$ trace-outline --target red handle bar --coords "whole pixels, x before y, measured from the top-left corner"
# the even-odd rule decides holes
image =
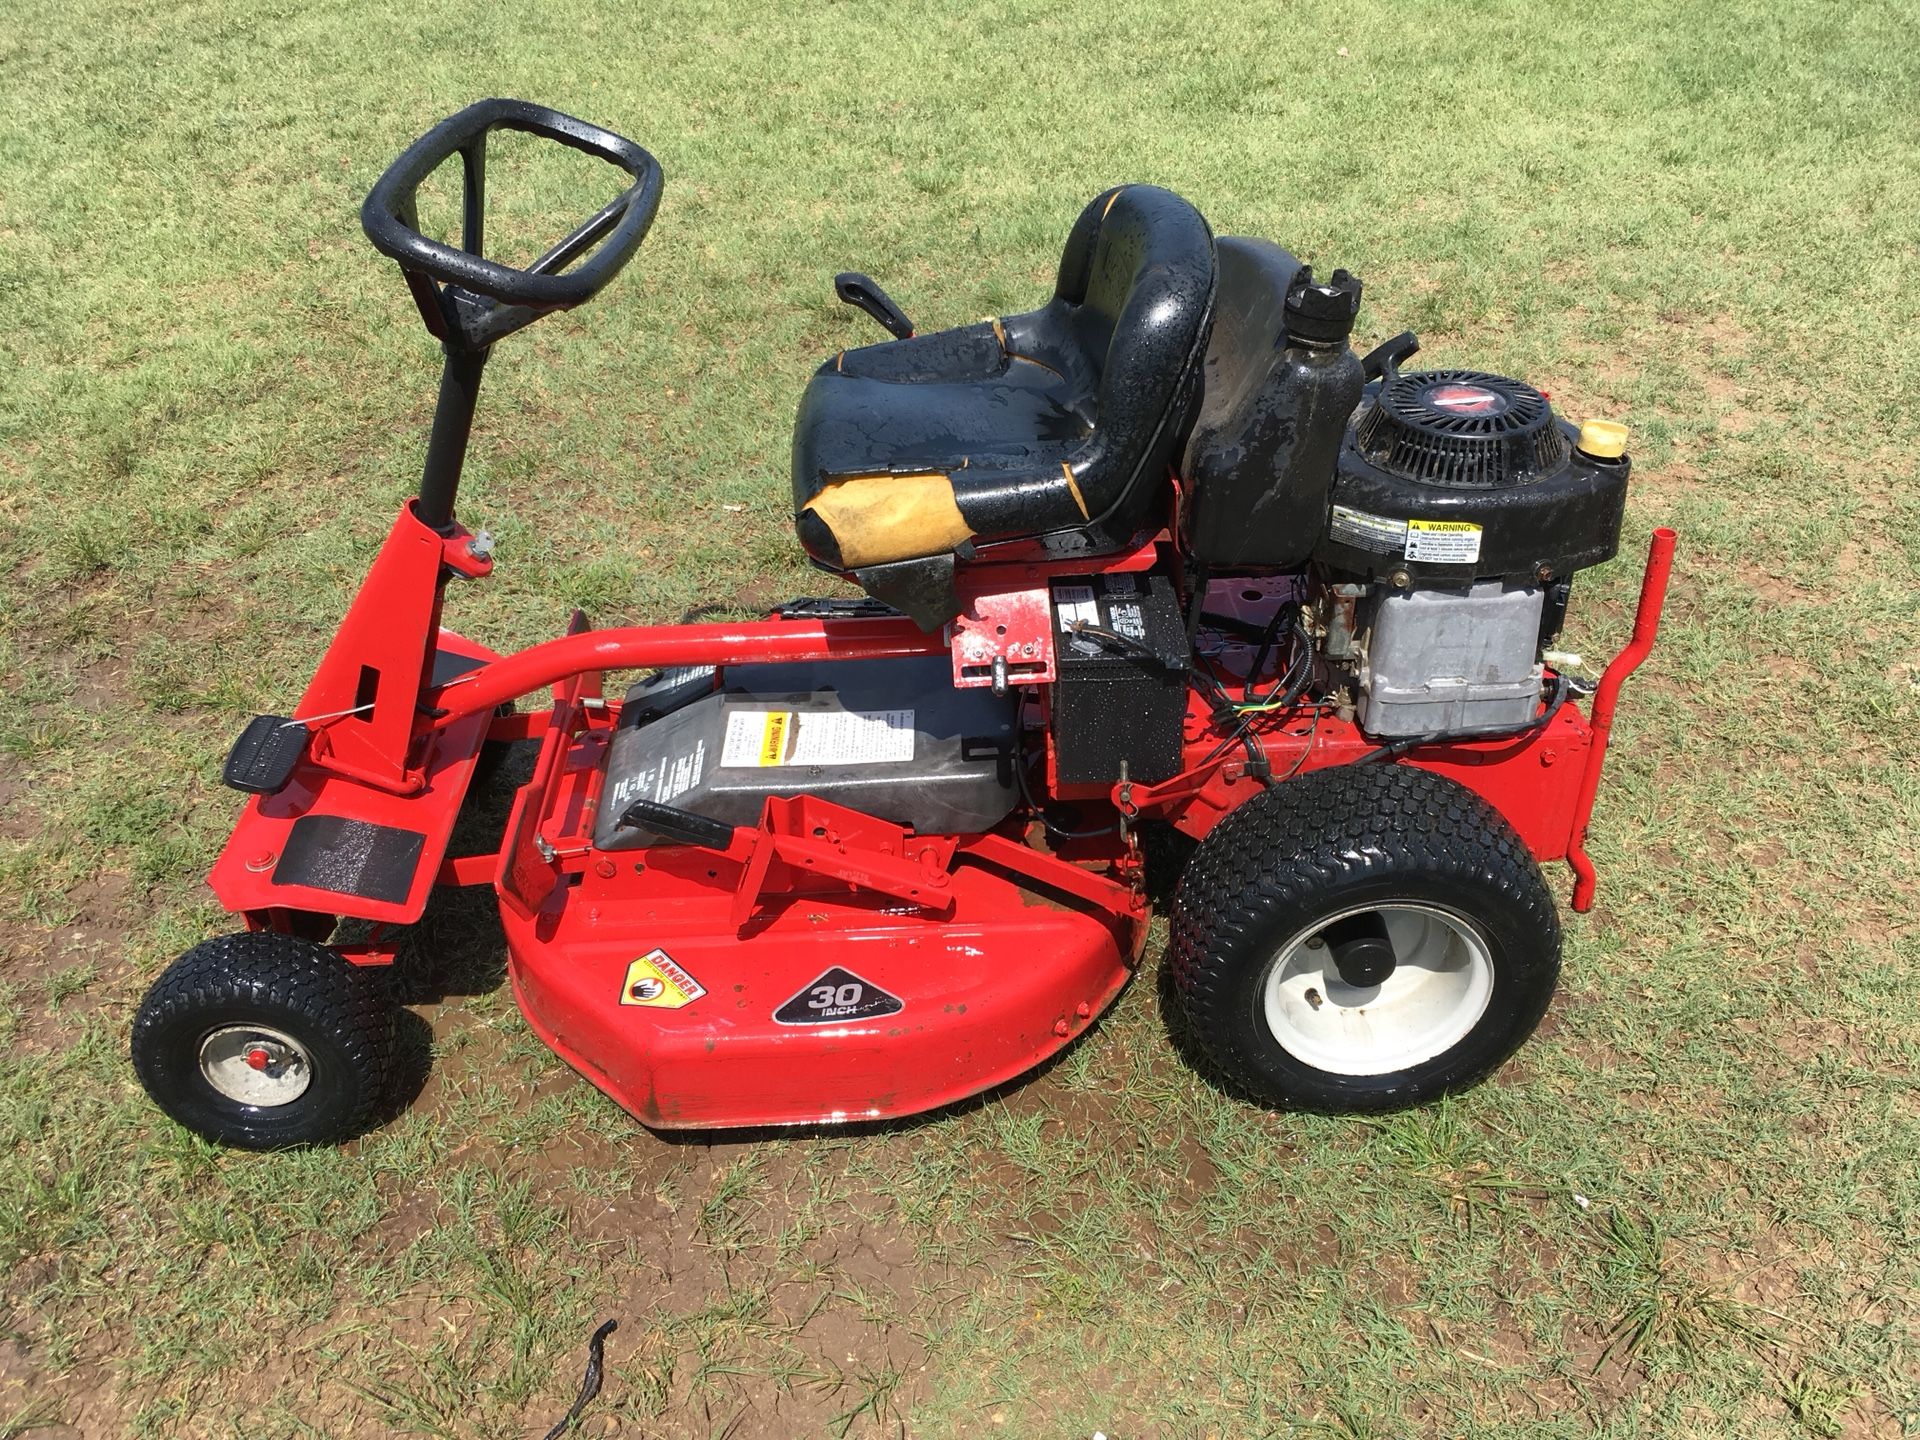
[[[1677,532],[1661,526],[1653,531],[1631,638],[1606,669],[1594,693],[1590,723],[1591,744],[1576,808],[1567,859],[1576,877],[1571,907],[1582,914],[1592,908],[1597,881],[1596,869],[1585,850],[1585,841],[1602,770],[1619,691],[1626,679],[1641,665],[1656,641],[1670,577]]]

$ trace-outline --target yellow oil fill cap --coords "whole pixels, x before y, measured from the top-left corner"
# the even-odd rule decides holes
[[[1618,422],[1596,419],[1590,419],[1583,422],[1580,428],[1577,445],[1581,452],[1591,457],[1601,459],[1618,459],[1625,454],[1630,427]]]

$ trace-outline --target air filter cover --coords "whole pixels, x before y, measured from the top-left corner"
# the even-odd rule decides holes
[[[1556,417],[1544,393],[1518,380],[1469,370],[1389,371],[1362,401],[1347,432],[1332,490],[1329,518],[1314,558],[1337,571],[1369,577],[1461,581],[1505,578],[1530,584],[1605,561],[1616,552],[1629,469],[1626,459],[1597,459],[1576,449],[1573,428]]]
[[[1386,381],[1372,406],[1364,410],[1356,438],[1359,451],[1372,463],[1396,475],[1428,485],[1487,488],[1526,483],[1562,466],[1571,452],[1569,439],[1555,420],[1545,395],[1518,380],[1466,370],[1396,373]]]

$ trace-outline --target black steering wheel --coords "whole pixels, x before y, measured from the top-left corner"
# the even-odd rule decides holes
[[[494,99],[479,101],[442,122],[407,148],[377,181],[361,208],[362,227],[374,247],[400,264],[428,329],[452,349],[480,350],[547,313],[583,304],[611,281],[643,240],[658,210],[663,184],[662,168],[649,152],[623,137],[557,111],[520,100]],[[523,270],[482,257],[487,136],[496,129],[519,130],[562,143],[623,169],[634,183]],[[463,161],[462,249],[434,241],[418,233],[417,188],[434,170],[457,152]],[[570,271],[565,268],[591,251],[591,256]]]

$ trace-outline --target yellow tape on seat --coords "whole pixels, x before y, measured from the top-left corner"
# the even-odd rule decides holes
[[[831,481],[803,507],[824,523],[833,536],[845,567],[852,568],[942,554],[973,537],[956,504],[951,477],[944,473],[882,474],[851,476]]]

